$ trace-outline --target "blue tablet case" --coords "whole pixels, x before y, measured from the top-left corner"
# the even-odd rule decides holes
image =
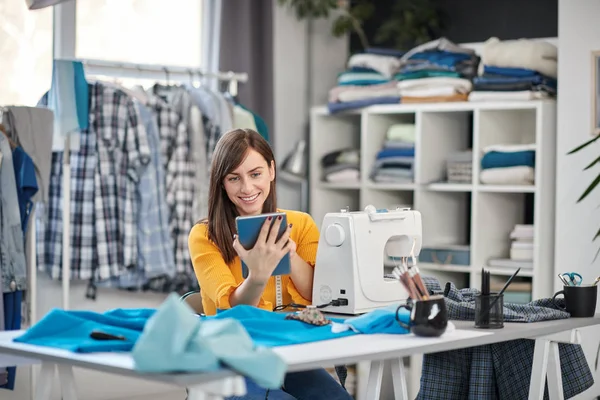
[[[245,249],[249,249],[253,248],[258,238],[261,228],[267,217],[272,216],[273,218],[272,224],[275,223],[277,217],[281,215],[283,217],[277,237],[279,239],[284,233],[287,227],[287,219],[285,213],[270,213],[253,216],[236,217],[236,223],[238,235],[238,239],[240,243]],[[287,253],[281,260],[273,272],[271,276],[289,274],[291,267],[290,257]],[[242,260],[241,264],[243,277],[247,279],[248,273],[248,269],[246,264]]]

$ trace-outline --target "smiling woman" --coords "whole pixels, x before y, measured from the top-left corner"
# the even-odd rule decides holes
[[[225,134],[216,145],[211,166],[208,212],[208,217],[192,227],[188,241],[191,258],[201,291],[203,307],[206,316],[243,303],[271,311],[275,308],[294,304],[311,305],[313,274],[319,237],[318,229],[310,215],[296,211],[276,209],[276,165],[271,147],[261,135],[251,129],[236,129]],[[351,400],[350,395],[323,369],[287,374],[283,390],[269,391],[268,398],[292,400],[297,398]],[[285,212],[288,224],[283,235],[277,240],[282,219],[267,220],[253,249],[244,249],[237,240],[235,218],[239,216],[255,215],[276,212]],[[246,379],[248,396],[240,399],[266,398],[266,391],[250,380]],[[286,254],[290,255],[290,274],[272,276],[273,271]],[[241,259],[248,268],[247,279],[242,276]]]

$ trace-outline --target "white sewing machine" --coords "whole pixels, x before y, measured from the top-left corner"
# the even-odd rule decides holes
[[[370,205],[363,211],[351,212],[344,210],[338,213],[327,213],[322,223],[314,274],[313,293],[313,305],[327,304],[336,300],[343,303],[347,301],[347,305],[329,306],[321,309],[327,312],[356,315],[408,299],[408,295],[402,284],[397,279],[384,279],[384,262],[388,259],[391,264],[397,257],[409,257],[412,249],[415,257],[420,253],[422,242],[422,225],[420,212],[407,209],[379,210]]]

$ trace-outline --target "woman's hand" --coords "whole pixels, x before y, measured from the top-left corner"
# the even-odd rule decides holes
[[[277,218],[271,227],[272,217],[268,217],[263,224],[257,241],[253,248],[249,250],[244,249],[236,236],[234,240],[233,246],[241,260],[247,265],[249,271],[247,279],[253,282],[262,284],[266,283],[282,258],[294,248],[295,250],[295,243],[289,239],[291,230],[289,225],[281,238],[277,241],[277,236],[282,220],[281,216]]]

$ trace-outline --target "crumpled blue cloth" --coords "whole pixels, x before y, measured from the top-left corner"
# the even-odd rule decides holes
[[[390,305],[388,307],[377,309],[363,315],[346,319],[340,324],[334,324],[333,331],[339,331],[343,329],[350,329],[356,332],[366,334],[382,333],[383,334],[405,334],[409,333],[407,329],[403,328],[396,319],[396,311],[399,305]],[[410,320],[410,311],[402,307],[398,312],[398,317],[404,324],[408,325]]]
[[[89,311],[69,311],[54,309],[14,341],[18,342],[63,349],[80,353],[103,352],[123,352],[132,351],[135,369],[141,372],[166,373],[175,372],[206,372],[218,370],[225,365],[252,379],[265,388],[281,388],[286,368],[284,361],[270,349],[256,346],[242,325],[234,319],[212,320],[203,321],[195,315],[189,306],[180,300],[176,294],[171,294],[158,309],[115,309],[102,314]],[[97,340],[89,337],[94,330],[121,337],[125,340]]]
[[[206,320],[199,319],[187,304],[180,301],[177,295],[171,294],[147,323],[143,333],[133,348],[132,355],[137,370],[144,372],[169,372],[176,371],[195,372],[214,371],[219,369],[222,363],[268,389],[278,389],[283,385],[287,365],[278,355],[268,348],[256,346],[240,322],[230,318]]]

